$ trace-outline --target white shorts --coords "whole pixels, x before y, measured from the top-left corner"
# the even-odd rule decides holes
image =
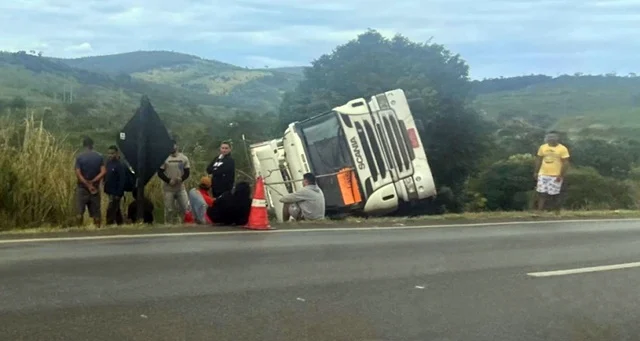
[[[558,177],[551,176],[539,175],[538,178],[537,186],[536,190],[538,193],[550,195],[556,195],[560,194],[563,182],[564,181],[556,181]]]

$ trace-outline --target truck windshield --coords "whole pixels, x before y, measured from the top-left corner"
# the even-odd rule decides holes
[[[346,139],[339,120],[335,112],[328,113],[300,123],[300,130],[307,147],[309,161],[313,170],[316,175],[328,174],[337,172],[343,168],[353,166],[351,160]]]

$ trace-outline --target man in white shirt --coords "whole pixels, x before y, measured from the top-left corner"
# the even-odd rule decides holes
[[[184,154],[179,152],[177,145],[174,140],[174,146],[173,153],[167,159],[158,172],[158,176],[163,180],[163,188],[165,209],[164,214],[164,219],[165,223],[174,223],[176,218],[176,203],[181,222],[185,215],[189,210],[189,201],[187,192],[183,182],[188,179],[190,172],[190,161]]]

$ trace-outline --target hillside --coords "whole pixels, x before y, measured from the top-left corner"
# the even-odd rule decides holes
[[[248,69],[216,61],[203,59],[198,57],[179,53],[164,51],[139,51],[122,54],[71,59],[57,59],[61,62],[74,68],[113,75],[120,75],[125,74],[136,80],[159,86],[167,86],[176,91],[188,91],[190,95],[186,96],[198,104],[216,104],[258,111],[271,111],[275,110],[285,92],[293,89],[302,77],[301,68],[269,69]]]
[[[60,59],[41,57],[24,53],[0,53],[0,99],[10,99],[17,96],[25,97],[29,103],[41,105],[52,105],[62,102],[64,90],[73,88],[74,101],[89,103],[94,107],[112,111],[115,107],[131,107],[136,105],[141,93],[149,94],[153,100],[167,110],[197,112],[218,117],[223,116],[237,109],[261,113],[276,111],[284,92],[292,90],[303,77],[303,67],[295,67],[272,69],[249,69],[185,54],[165,51],[140,51],[120,54],[72,59]],[[473,81],[474,106],[494,119],[521,118],[546,128],[554,127],[572,131],[588,129],[603,134],[635,134],[640,124],[640,77],[566,75],[558,77],[533,75]]]
[[[67,92],[72,88],[74,101],[93,102],[97,105],[119,103],[135,103],[141,93],[145,93],[169,106],[176,105],[187,107],[197,106],[202,112],[218,116],[222,112],[232,109],[248,110],[259,113],[276,110],[285,91],[293,89],[302,77],[302,73],[286,69],[282,71],[260,69],[252,70],[188,55],[170,52],[134,52],[115,55],[68,59],[48,58],[25,53],[0,53],[0,99],[7,99],[19,96],[26,98],[31,103],[45,105],[60,103]]]
[[[614,134],[636,134],[640,126],[640,78],[633,75],[625,77],[610,75],[597,76],[567,75],[554,78],[541,75],[492,79],[473,82],[474,92],[477,96],[474,103],[475,107],[485,112],[490,117],[495,119],[522,118],[545,128],[553,127],[572,132],[587,130],[601,135]]]

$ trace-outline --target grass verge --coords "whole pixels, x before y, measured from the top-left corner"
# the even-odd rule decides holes
[[[472,223],[490,223],[536,221],[588,220],[595,219],[625,219],[640,218],[640,211],[630,210],[616,210],[614,211],[563,211],[558,214],[554,213],[522,212],[493,212],[450,214],[435,216],[397,217],[361,218],[351,217],[341,220],[328,220],[317,222],[281,223],[272,223],[272,227],[279,229],[330,228],[351,227],[380,227],[425,226],[444,227],[451,224]],[[240,229],[232,227],[218,227],[199,225],[177,225],[173,226],[159,225],[148,225],[138,224],[97,228],[91,225],[67,228],[49,226],[25,229],[16,229],[0,231],[0,239],[40,238],[74,236],[92,236],[126,234],[144,234],[190,232],[231,231]]]

